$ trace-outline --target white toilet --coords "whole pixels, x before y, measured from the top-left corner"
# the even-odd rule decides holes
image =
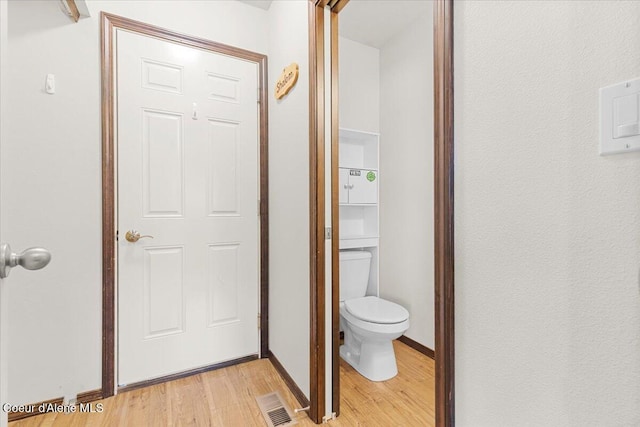
[[[385,381],[397,375],[397,366],[392,341],[402,335],[409,327],[409,313],[405,308],[399,305],[375,296],[365,296],[368,283],[371,259],[371,253],[366,251],[340,251],[340,317],[341,327],[344,331],[344,345],[340,346],[340,356],[365,377],[373,381]]]

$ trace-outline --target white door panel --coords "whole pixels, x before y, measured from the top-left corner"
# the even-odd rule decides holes
[[[118,209],[118,329],[119,339],[118,384],[126,384],[258,353],[257,321],[259,282],[258,151],[257,64],[118,30],[117,37]],[[153,236],[131,244],[124,237],[126,230],[138,230],[140,234]]]

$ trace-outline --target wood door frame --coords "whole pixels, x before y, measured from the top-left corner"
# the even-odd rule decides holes
[[[310,402],[309,417],[317,424],[322,423],[325,412],[325,265],[325,145],[325,92],[324,78],[325,74],[324,47],[324,9],[327,4],[327,0],[308,0],[309,32],[309,145],[310,223],[310,355]]]
[[[453,32],[453,0],[434,0],[434,141],[434,192],[435,302],[436,426],[441,427],[453,427],[455,423],[455,397],[454,258],[454,185]],[[311,358],[311,395],[314,396],[314,385],[324,396],[325,372],[324,364],[317,366],[321,358],[324,362],[325,342],[324,337],[325,329],[324,240],[319,233],[324,229],[324,171],[325,165],[323,124],[325,119],[324,106],[324,82],[324,43],[324,8],[329,7],[331,11],[331,83],[332,103],[331,107],[332,179],[332,333],[333,353],[332,362],[333,408],[339,415],[339,235],[338,180],[337,176],[338,154],[338,14],[350,0],[309,0],[310,109],[311,203],[311,322],[310,340]],[[324,402],[319,402],[317,394],[311,401],[310,418],[319,424],[325,411]]]
[[[262,54],[179,33],[163,28],[115,15],[101,12],[102,123],[102,255],[102,381],[101,398],[112,396],[116,392],[115,351],[116,292],[116,243],[117,237],[115,172],[116,174],[115,106],[114,99],[116,92],[114,85],[115,69],[115,47],[113,41],[115,31],[119,29],[194,48],[222,54],[256,63],[258,67],[259,89],[259,149],[260,175],[259,179],[260,219],[260,356],[264,358],[268,357],[268,278],[269,255],[268,248],[268,146],[267,56]]]

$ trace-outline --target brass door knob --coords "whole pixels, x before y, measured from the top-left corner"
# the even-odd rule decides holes
[[[141,239],[142,238],[153,238],[153,236],[149,235],[140,235],[139,231],[133,230],[128,230],[125,235],[125,239],[129,242],[134,243]]]

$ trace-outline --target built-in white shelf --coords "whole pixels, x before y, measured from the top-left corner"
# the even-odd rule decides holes
[[[379,134],[348,129],[340,129],[339,134],[340,139],[339,148],[340,167],[350,168],[373,169],[377,170],[379,165],[378,156],[378,146]]]
[[[377,236],[350,236],[348,237],[344,237],[340,239],[340,249],[367,248],[378,247],[378,243],[379,239]]]
[[[363,239],[368,239],[377,238],[380,236],[374,235],[366,235],[362,234],[364,235],[350,235],[342,236],[341,239],[344,240]]]
[[[378,295],[378,267],[379,223],[378,192],[379,172],[379,134],[349,129],[339,129],[339,213],[340,249],[362,249],[372,253],[372,258],[369,284],[367,294],[372,295]]]

